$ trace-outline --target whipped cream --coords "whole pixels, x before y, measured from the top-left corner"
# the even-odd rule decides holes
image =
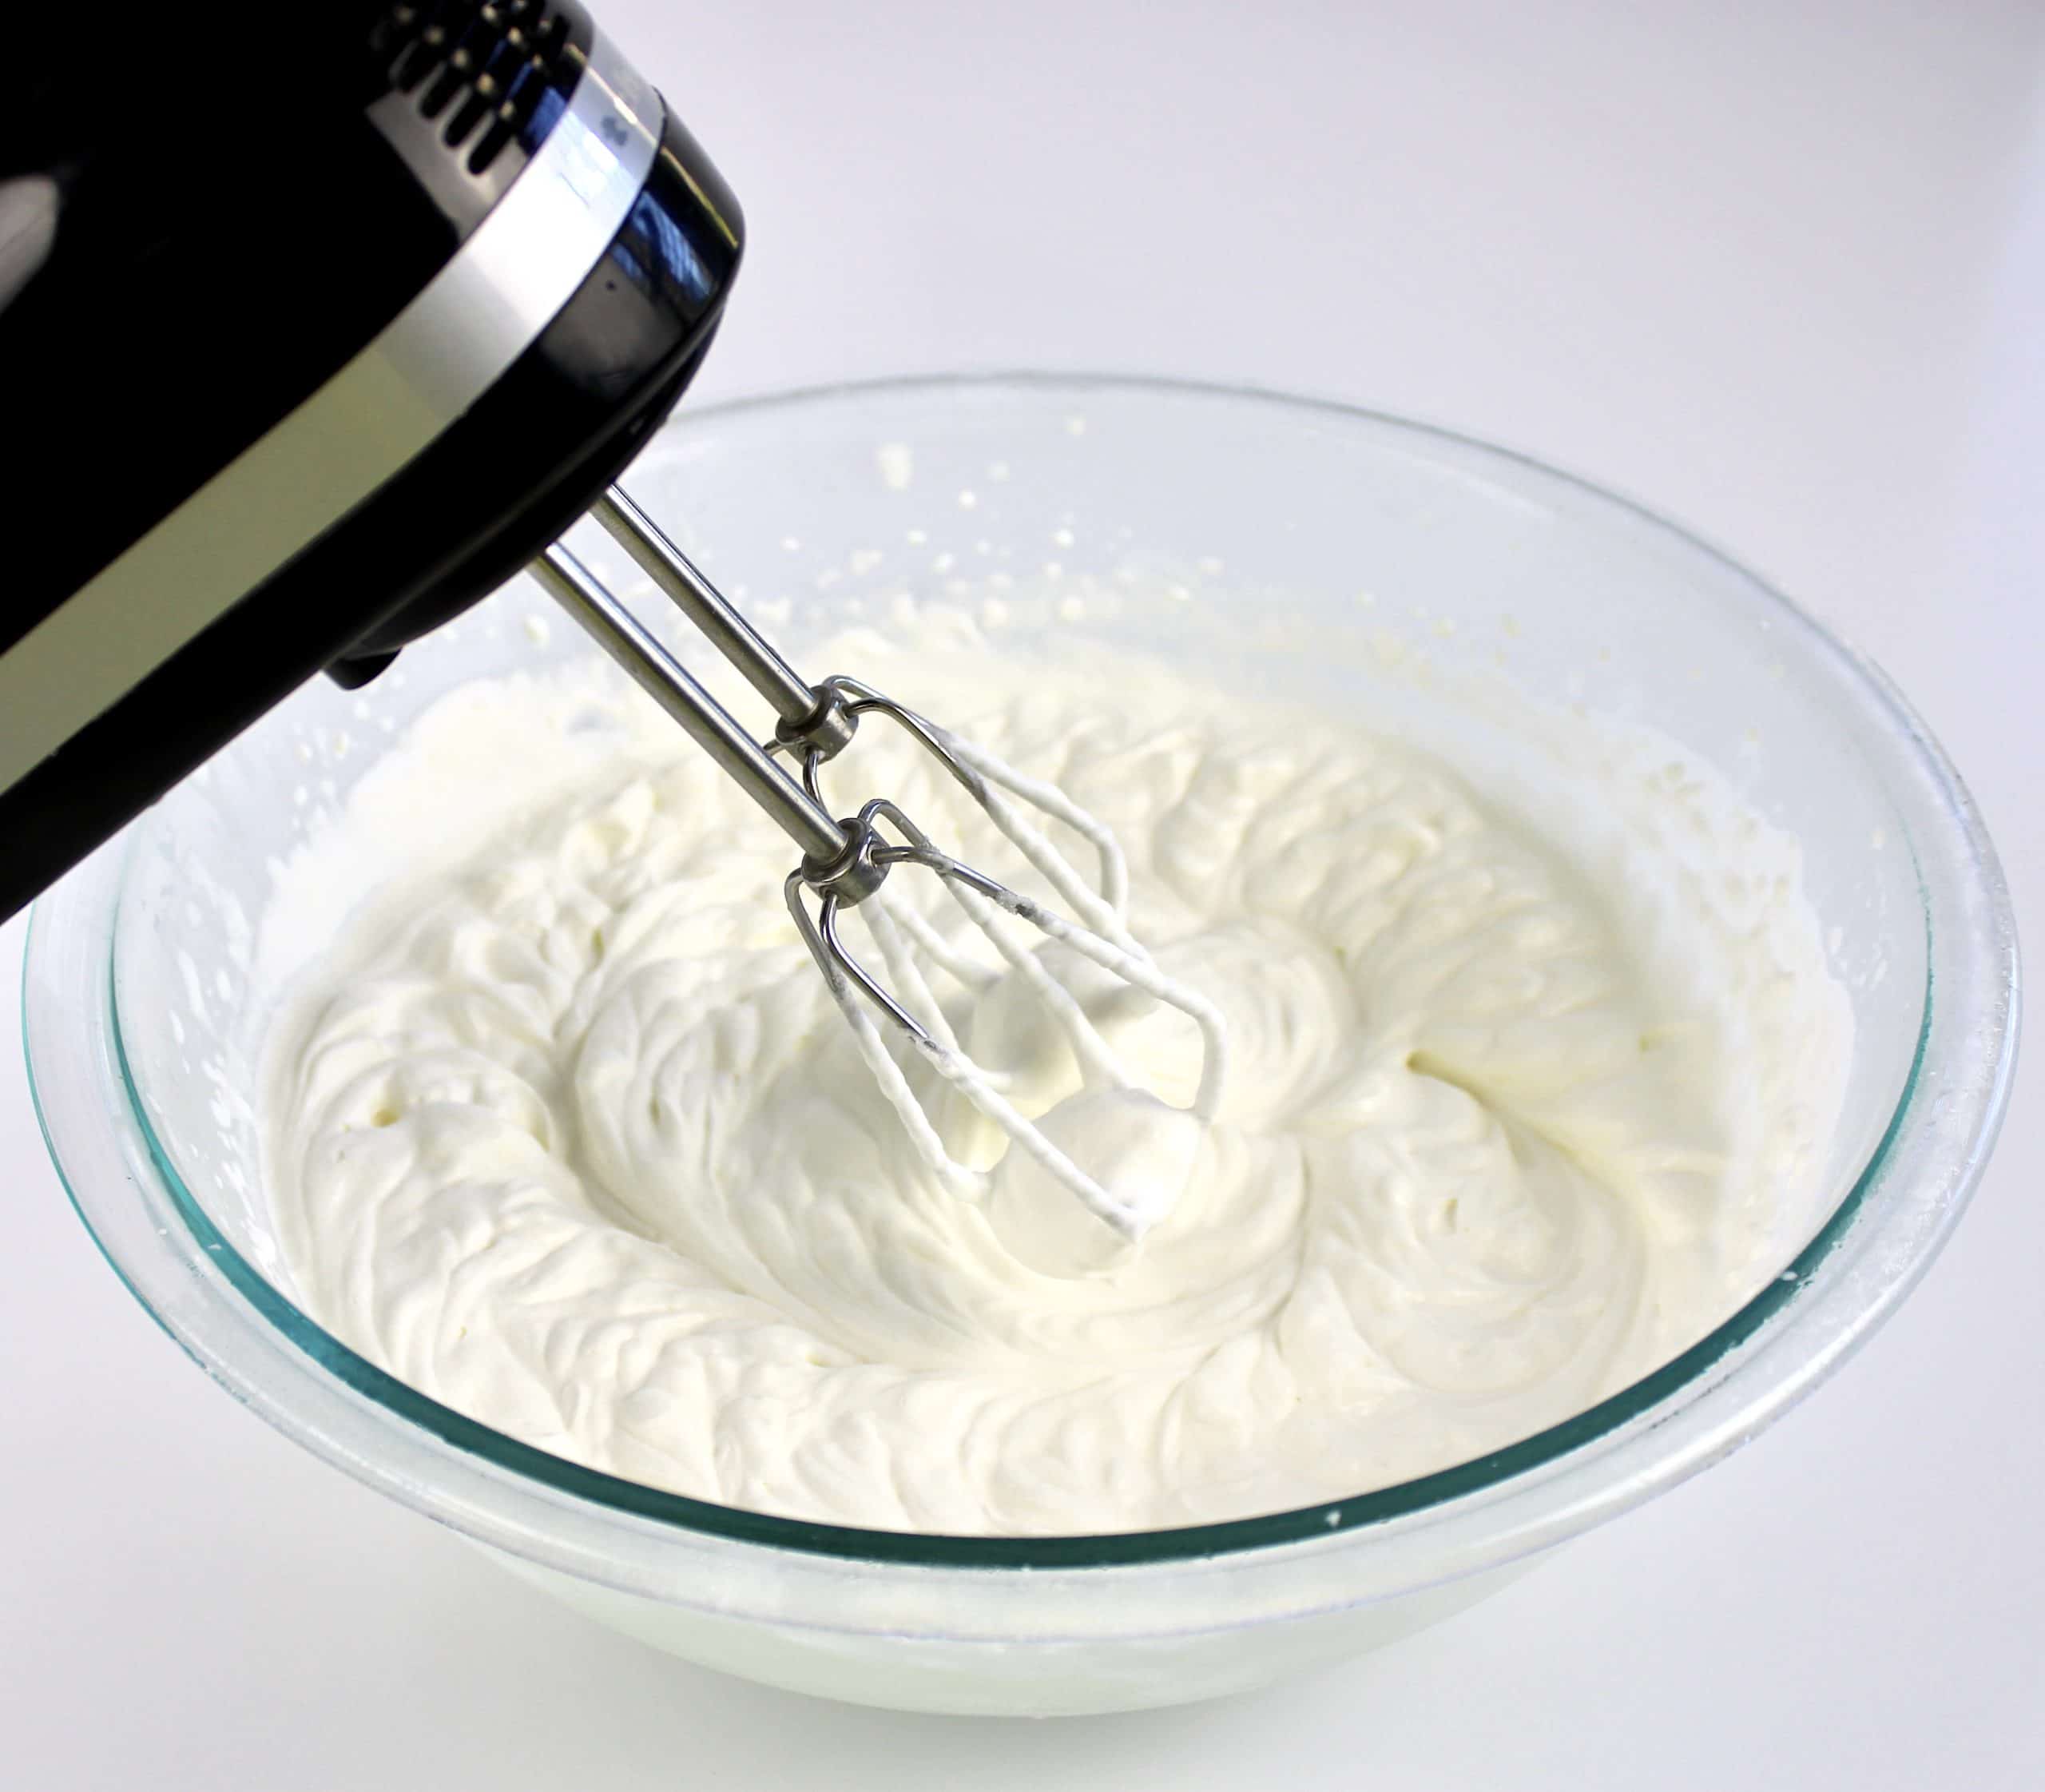
[[[264,1077],[265,1172],[289,1269],[310,1313],[355,1349],[431,1397],[545,1449],[637,1481],[746,1508],[862,1526],[957,1533],[1074,1533],[1197,1523],[1348,1496],[1488,1452],[1594,1404],[1696,1340],[1769,1277],[1818,1194],[1849,1046],[1847,1010],[1775,835],[1742,816],[1739,835],[1773,851],[1763,925],[1735,868],[1670,866],[1653,897],[1603,885],[1543,831],[1439,760],[1335,717],[1248,705],[1194,675],[1106,648],[991,651],[963,620],[942,615],[804,654],[861,673],[1064,791],[1117,832],[1130,857],[1131,932],[1225,1014],[1230,1074],[1211,1124],[1189,1115],[1202,1062],[1197,1029],[1052,944],[1042,949],[1142,1087],[1091,1087],[1039,1003],[1012,971],[979,997],[934,977],[963,1045],[1072,1156],[1165,1216],[1134,1246],[1082,1209],[923,1065],[904,1061],[955,1157],[993,1174],[980,1203],[939,1183],[876,1085],[780,905],[787,844],[650,705],[599,667],[467,689],[429,713],[358,789],[343,823],[352,852],[423,836],[418,817],[447,810],[447,850],[375,866],[380,888],[303,969],[269,1028]],[[1039,886],[930,760],[872,727],[827,772],[836,807],[884,793],[960,856],[1033,893]],[[506,777],[486,803],[476,772],[498,756],[553,774]],[[291,926],[291,880],[265,928]]]

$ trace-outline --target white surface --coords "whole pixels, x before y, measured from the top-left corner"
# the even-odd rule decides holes
[[[873,372],[1025,363],[1127,368],[1254,380],[1407,411],[1510,443],[1637,494],[1734,548],[1887,663],[1956,754],[2001,843],[2028,940],[2045,942],[2043,484],[2045,481],[2045,14],[2027,0],[1511,4],[1143,7],[1075,0],[1007,9],[610,0],[608,25],[713,150],[749,207],[751,263],[700,395]],[[2031,1789],[2045,1781],[2044,1130],[2034,1056],[1986,1185],[1947,1254],[1901,1314],[1809,1405],[1706,1476],[1586,1540],[1499,1599],[1390,1653],[1300,1685],[1201,1710],[1046,1724],[904,1718],[805,1702],[691,1670],[590,1627],[269,1433],[204,1381],[127,1298],[64,1205],[10,1049],[0,1056],[0,1150],[13,1228],[0,1266],[0,1361],[14,1443],[0,1472],[0,1780],[42,1789],[865,1786],[1333,1787]]]

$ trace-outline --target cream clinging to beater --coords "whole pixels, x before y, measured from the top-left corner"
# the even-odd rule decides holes
[[[985,989],[990,974],[955,952],[912,906],[895,901],[886,880],[900,866],[927,870],[1053,1017],[1089,1076],[1139,1126],[1163,1106],[1140,1089],[1070,991],[1007,923],[1019,922],[1198,1024],[1205,1069],[1188,1112],[1193,1120],[1211,1119],[1220,1099],[1226,1049],[1220,1010],[1197,990],[1161,971],[1126,927],[1126,866],[1114,835],[1046,781],[1029,777],[858,680],[838,674],[809,686],[626,495],[614,489],[592,507],[596,519],[778,714],[775,739],[757,746],[725,708],[563,546],[551,546],[532,570],[554,598],[803,851],[783,888],[791,916],[870,1067],[926,1162],[953,1191],[978,1199],[988,1192],[986,1174],[957,1162],[875,1028],[869,1009],[907,1038],[937,1072],[1062,1188],[1124,1239],[1138,1238],[1169,1206],[1173,1193],[1142,1172],[1106,1184],[1003,1096],[999,1070],[975,1063],[963,1048],[930,984],[927,964],[974,991]],[[1082,921],[1055,912],[947,852],[890,797],[871,797],[847,820],[834,821],[822,797],[820,769],[852,742],[863,717],[883,717],[929,753]],[[1094,892],[1018,801],[1071,828],[1099,855],[1102,890]],[[844,942],[842,913],[853,908],[866,916],[887,975],[885,981]],[[800,786],[776,761],[784,751],[800,761]]]

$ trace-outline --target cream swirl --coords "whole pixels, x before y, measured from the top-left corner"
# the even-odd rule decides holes
[[[1233,1075],[1213,1124],[1142,1134],[1082,1095],[1070,1053],[1023,993],[1004,985],[952,1017],[975,1056],[1011,1069],[1018,1105],[1185,1182],[1176,1207],[1132,1254],[1003,1163],[984,1207],[938,1187],[902,1135],[775,900],[786,849],[706,762],[623,706],[617,754],[599,781],[514,816],[469,860],[399,881],[313,968],[272,1032],[266,1119],[269,1179],[290,1263],[313,1313],[349,1344],[432,1397],[561,1456],[696,1497],[843,1524],[955,1532],[1072,1532],[1201,1521],[1348,1495],[1494,1448],[1579,1409],[1686,1345],[1768,1273],[1762,1217],[1806,1191],[1826,1083],[1806,1067],[1818,1034],[1774,1027],[1757,1053],[1735,1015],[1678,998],[1615,905],[1521,822],[1487,805],[1442,764],[1331,718],[1250,712],[1190,679],[1135,662],[1061,666],[1056,679],[944,645],[898,654],[892,685],[975,690],[976,713],[948,718],[1114,826],[1130,853],[1134,931],[1226,1013]],[[1121,1055],[1169,1103],[1189,1100],[1200,1054],[1190,1023],[1062,964]],[[974,814],[912,749],[861,738],[856,773],[971,857],[993,852]],[[961,1157],[994,1163],[1000,1145],[955,1107],[947,1136]],[[526,689],[502,696],[545,729],[570,713]],[[436,801],[423,773],[404,800]]]

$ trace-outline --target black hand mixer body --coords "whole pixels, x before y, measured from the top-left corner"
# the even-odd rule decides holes
[[[320,4],[134,9],[147,18],[42,21],[14,44],[0,104],[0,407],[13,451],[1,479],[9,550],[0,586],[0,919],[14,911],[300,683],[324,669],[346,685],[372,677],[399,648],[498,586],[582,515],[673,406],[708,347],[741,256],[740,210],[701,148],[571,0],[321,0]]]

